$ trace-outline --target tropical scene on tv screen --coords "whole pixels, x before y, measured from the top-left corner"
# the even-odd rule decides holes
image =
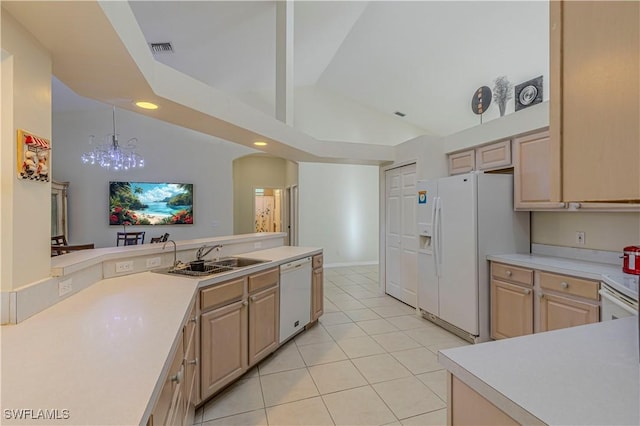
[[[110,216],[109,225],[160,225],[193,224],[193,184],[175,183],[118,182],[110,182],[109,211]]]

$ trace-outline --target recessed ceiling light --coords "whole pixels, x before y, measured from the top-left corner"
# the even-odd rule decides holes
[[[267,144],[266,142],[258,141],[259,142],[254,142],[254,145],[257,146],[266,146]]]
[[[150,102],[143,101],[139,101],[134,104],[140,108],[152,110],[158,109],[158,105],[155,104]]]

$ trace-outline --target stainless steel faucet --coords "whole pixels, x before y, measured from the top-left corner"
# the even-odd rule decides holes
[[[222,244],[215,244],[217,245],[210,246],[204,245],[197,250],[196,256],[197,260],[200,260],[212,251],[212,250],[222,248]]]
[[[165,241],[162,248],[164,250],[168,242],[174,243],[173,244],[173,258],[174,256],[173,263],[173,268],[176,268],[179,264],[180,263],[177,259],[177,247],[175,241],[170,239],[170,240]]]

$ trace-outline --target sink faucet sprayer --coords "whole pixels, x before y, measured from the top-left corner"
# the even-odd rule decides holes
[[[218,245],[210,246],[204,245],[197,250],[196,257],[197,260],[200,260],[208,254],[213,250],[222,248],[222,244],[216,244]],[[206,251],[204,250],[207,249]]]
[[[175,241],[170,239],[170,240],[165,241],[162,248],[164,250],[168,242],[174,243],[173,244],[173,258],[174,256],[173,263],[173,268],[176,268],[180,262],[177,259],[177,249]]]

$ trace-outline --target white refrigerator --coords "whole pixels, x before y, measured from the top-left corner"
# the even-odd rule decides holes
[[[528,212],[515,212],[513,205],[513,176],[505,174],[487,174],[474,172],[468,174],[452,176],[429,181],[417,181],[418,209],[417,213],[419,237],[418,264],[418,305],[424,317],[470,341],[477,342],[490,340],[490,305],[489,266],[485,256],[491,254],[530,253],[530,221]]]

